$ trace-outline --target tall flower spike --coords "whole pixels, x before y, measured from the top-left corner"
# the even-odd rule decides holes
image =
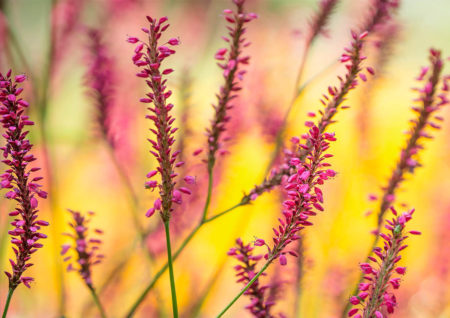
[[[68,262],[67,271],[77,271],[88,287],[93,289],[92,274],[92,267],[101,263],[105,255],[99,253],[99,248],[102,241],[95,237],[90,236],[89,231],[88,224],[95,212],[88,212],[86,216],[76,211],[68,210],[71,214],[73,220],[69,224],[73,230],[73,234],[69,233],[64,234],[74,239],[74,245],[67,244],[62,246],[61,255],[65,256],[63,261]],[[66,255],[71,248],[76,255],[76,259],[72,259],[73,255]],[[103,234],[103,231],[99,229],[94,229],[95,234],[99,235]]]
[[[370,7],[370,11],[366,19],[365,19],[361,28],[361,32],[366,31],[371,33],[377,32],[379,27],[387,23],[391,19],[392,15],[396,9],[400,6],[400,0],[372,0],[372,3]]]
[[[406,173],[413,173],[415,168],[420,166],[417,157],[418,152],[423,148],[421,141],[425,139],[429,139],[434,138],[427,132],[429,128],[436,129],[440,129],[439,122],[443,119],[438,116],[433,117],[434,113],[444,106],[450,104],[446,96],[449,91],[449,76],[441,78],[441,75],[444,63],[441,57],[441,52],[433,49],[430,49],[430,67],[424,67],[421,72],[417,80],[424,83],[423,88],[415,89],[420,95],[416,102],[420,105],[412,107],[413,112],[417,113],[418,117],[412,120],[412,126],[409,132],[409,138],[404,148],[401,152],[400,158],[385,188],[378,213],[378,228],[382,224],[383,218],[385,213],[395,199],[395,193],[403,180]],[[442,86],[440,90],[439,85],[442,79]]]
[[[228,255],[237,259],[241,264],[235,266],[234,269],[236,270],[237,282],[247,285],[255,275],[257,271],[256,267],[262,258],[262,255],[253,255],[254,248],[249,244],[245,245],[239,237],[236,241],[236,247],[231,248]],[[267,291],[270,286],[262,286],[258,278],[244,294],[250,298],[250,304],[246,308],[251,312],[254,317],[269,318],[275,317],[270,312],[271,308],[274,304],[274,302],[270,301],[267,296]],[[265,276],[265,273],[261,274]]]
[[[386,220],[385,228],[388,230],[388,234],[380,234],[384,241],[383,248],[377,247],[373,250],[374,256],[370,256],[368,263],[361,263],[360,267],[364,275],[364,280],[359,286],[359,295],[350,297],[350,303],[354,306],[348,313],[348,317],[363,318],[383,318],[383,311],[392,314],[397,303],[395,295],[390,290],[399,288],[401,279],[395,276],[405,274],[406,268],[397,265],[401,258],[400,252],[408,246],[403,243],[407,237],[405,230],[405,225],[411,218],[414,210],[399,215],[395,209],[391,208],[394,218],[391,220]],[[409,231],[410,234],[419,235],[419,231]]]
[[[161,183],[154,180],[146,181],[146,188],[153,189],[158,188],[160,196],[155,202],[153,207],[148,210],[146,216],[150,217],[155,211],[159,211],[164,222],[168,221],[173,210],[172,205],[174,202],[178,204],[182,203],[182,194],[190,194],[190,190],[183,187],[176,189],[174,180],[177,175],[174,170],[177,167],[181,166],[183,162],[177,162],[177,157],[180,151],[173,151],[172,147],[175,142],[174,133],[178,130],[172,126],[175,119],[170,113],[174,105],[170,103],[167,103],[167,99],[172,95],[172,91],[167,89],[165,76],[173,72],[173,69],[162,69],[161,64],[168,57],[176,52],[170,47],[179,45],[179,40],[175,38],[171,38],[164,44],[160,46],[159,42],[163,33],[169,26],[166,16],[158,20],[147,16],[149,24],[149,28],[142,28],[142,30],[148,37],[148,43],[143,42],[135,37],[129,37],[128,42],[136,44],[135,53],[132,59],[135,65],[142,69],[136,76],[146,79],[147,86],[150,88],[151,92],[147,93],[145,98],[140,99],[141,103],[154,105],[147,108],[152,114],[145,117],[153,121],[155,128],[149,129],[155,136],[157,141],[148,139],[153,149],[150,153],[154,155],[158,162],[158,166],[156,170],[148,173],[147,177],[151,179],[158,174],[161,176]]]
[[[222,37],[229,44],[229,48],[223,48],[218,50],[215,57],[219,62],[218,65],[223,71],[223,75],[225,82],[217,96],[217,105],[213,105],[215,112],[211,127],[207,129],[208,141],[208,156],[207,163],[210,170],[214,167],[217,152],[221,147],[221,137],[226,128],[226,124],[230,119],[228,112],[233,106],[230,102],[237,97],[236,92],[240,90],[239,82],[247,71],[240,69],[240,67],[249,63],[250,56],[242,56],[242,49],[251,44],[245,40],[244,35],[246,31],[245,24],[258,17],[253,13],[245,13],[243,7],[245,0],[233,0],[236,6],[236,11],[228,10],[224,10],[224,14],[226,21],[230,24],[227,27],[229,37]]]
[[[46,199],[47,193],[41,189],[40,181],[43,177],[33,177],[32,174],[41,169],[36,167],[30,168],[29,164],[37,159],[30,153],[32,146],[26,137],[29,132],[25,127],[34,124],[25,113],[28,103],[19,97],[23,90],[19,85],[26,79],[24,75],[19,75],[12,79],[10,70],[6,75],[0,74],[0,120],[5,131],[2,135],[7,143],[0,148],[3,152],[4,162],[9,167],[1,176],[0,187],[9,190],[4,197],[17,201],[18,205],[15,210],[8,214],[15,218],[11,223],[15,228],[9,232],[15,256],[15,261],[11,259],[12,273],[5,272],[8,277],[10,291],[14,291],[21,282],[29,288],[33,278],[22,276],[27,268],[33,265],[30,261],[31,255],[43,246],[38,240],[48,237],[40,231],[42,226],[47,226],[48,222],[38,219],[38,197]]]
[[[286,265],[287,261],[286,254],[297,256],[294,251],[287,251],[286,249],[289,244],[299,239],[298,232],[304,228],[312,225],[308,218],[317,214],[317,211],[323,211],[323,196],[320,186],[327,180],[335,176],[336,172],[327,168],[331,165],[324,161],[333,155],[325,153],[329,148],[329,141],[336,141],[334,134],[326,133],[321,133],[317,126],[312,126],[305,138],[305,144],[298,144],[297,148],[310,149],[308,154],[303,160],[297,157],[292,157],[289,163],[291,167],[291,172],[284,187],[287,195],[288,199],[283,202],[283,213],[284,219],[279,219],[280,225],[273,229],[275,235],[273,239],[274,243],[273,247],[269,249],[266,259],[273,260],[278,258],[281,265]]]
[[[87,84],[90,88],[89,95],[91,96],[96,108],[96,116],[98,127],[99,127],[103,138],[113,147],[115,146],[115,142],[113,134],[111,120],[113,104],[112,98],[114,82],[114,75],[112,69],[113,63],[106,46],[102,41],[101,32],[96,29],[89,29],[88,32],[89,42],[88,46],[89,52],[88,60],[89,66],[86,76]]]
[[[307,42],[307,46],[320,34],[327,34],[326,27],[329,19],[339,0],[321,0],[319,3],[319,10],[312,19],[310,23],[310,31],[308,35]]]
[[[358,85],[359,80],[365,81],[367,78],[366,74],[374,74],[373,68],[368,67],[364,72],[361,66],[362,62],[365,58],[362,53],[364,39],[367,35],[367,31],[360,34],[352,33],[352,41],[350,45],[341,56],[340,61],[344,64],[347,71],[344,77],[338,77],[340,84],[338,87],[334,86],[328,86],[328,94],[324,94],[320,101],[326,107],[319,111],[320,118],[316,124],[311,121],[304,122],[307,127],[317,126],[320,134],[324,133],[330,124],[335,122],[333,119],[339,108],[344,109],[348,107],[342,106],[346,99],[347,94]],[[292,165],[286,163],[276,170],[260,185],[255,186],[249,193],[242,198],[241,203],[246,204],[259,195],[282,183],[283,176],[287,176],[290,174]],[[303,147],[299,147],[296,155],[300,161],[304,161],[309,153],[312,149],[312,145],[308,143]],[[315,117],[315,113],[311,113],[311,117]]]

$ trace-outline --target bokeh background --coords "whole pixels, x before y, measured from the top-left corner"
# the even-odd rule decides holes
[[[30,134],[40,159],[46,150],[49,155],[51,180],[51,198],[42,203],[42,216],[51,223],[45,247],[33,256],[35,265],[28,271],[36,280],[31,289],[20,286],[14,294],[9,317],[60,317],[61,280],[64,286],[66,317],[97,317],[97,310],[92,307],[90,295],[77,274],[61,271],[60,245],[68,240],[60,234],[68,229],[69,215],[65,209],[97,212],[92,224],[105,231],[103,249],[107,259],[93,270],[94,284],[100,288],[116,264],[129,259],[122,271],[100,295],[110,317],[122,317],[166,258],[159,217],[144,218],[156,195],[144,189],[145,176],[155,165],[147,142],[149,122],[144,120],[145,107],[137,101],[146,92],[142,82],[135,77],[136,69],[131,60],[134,47],[125,42],[127,35],[140,35],[140,28],[146,25],[145,15],[168,16],[171,24],[167,36],[180,37],[181,45],[167,63],[176,70],[169,78],[178,125],[182,126],[178,139],[187,163],[186,173],[196,175],[198,181],[192,199],[175,212],[173,244],[176,248],[201,216],[206,170],[201,157],[191,157],[194,150],[205,146],[205,130],[212,115],[212,106],[223,77],[213,57],[216,50],[224,45],[220,37],[226,30],[221,11],[232,6],[229,0],[62,0],[54,2],[41,0],[2,0],[1,72],[12,66],[15,73],[27,73],[29,80],[26,89],[32,118],[37,122]],[[347,103],[351,108],[337,114],[338,122],[329,129],[336,132],[338,141],[332,145],[333,165],[339,175],[325,186],[325,212],[319,215],[305,234],[303,276],[300,286],[296,283],[298,272],[294,259],[285,267],[274,266],[271,271],[283,281],[275,312],[283,312],[289,317],[338,317],[359,275],[358,263],[364,259],[371,243],[377,216],[366,213],[377,206],[366,199],[370,193],[378,194],[386,183],[404,145],[410,118],[414,116],[409,107],[416,96],[412,89],[421,66],[427,65],[428,48],[443,49],[444,57],[450,54],[450,1],[403,0],[396,19],[397,33],[381,60],[375,44],[368,41],[366,65],[382,66],[374,79],[351,93]],[[222,156],[216,169],[211,215],[236,204],[244,193],[263,179],[274,149],[275,133],[292,98],[294,83],[300,63],[308,21],[318,7],[316,0],[248,0],[248,10],[259,14],[259,19],[249,24],[247,37],[253,44],[247,50],[252,59],[227,133],[232,139],[227,145],[228,155]],[[409,268],[398,294],[399,305],[393,317],[450,317],[449,231],[450,227],[450,176],[449,109],[440,112],[446,119],[442,130],[433,132],[435,139],[427,142],[420,156],[423,166],[404,182],[397,196],[397,203],[417,208],[410,227],[422,231],[423,236],[411,238],[402,263]],[[258,237],[269,240],[280,213],[280,191],[274,191],[204,226],[175,263],[179,304],[184,317],[214,317],[242,287],[235,282],[233,268],[236,262],[225,254],[238,236],[248,243]],[[286,140],[305,131],[306,112],[320,109],[319,97],[344,69],[335,62],[350,39],[350,29],[359,27],[368,11],[370,0],[342,0],[330,21],[327,34],[314,43],[307,60],[303,80],[309,83],[305,92],[296,102],[288,120]],[[85,76],[89,62],[86,27],[99,27],[112,57],[111,69],[116,76],[113,119],[117,144],[114,151],[119,165],[128,177],[138,198],[137,209],[142,226],[153,229],[145,247],[137,243],[137,234],[132,217],[133,203],[95,121],[96,110],[87,93]],[[136,317],[167,317],[171,315],[169,281],[165,273],[137,312]],[[0,197],[0,268],[9,269],[8,213],[14,203]],[[244,307],[249,301],[243,296],[229,312],[228,317],[249,317]],[[43,117],[32,106],[41,101],[48,81],[47,112]],[[3,306],[7,291],[7,278],[0,278],[0,299]],[[49,64],[50,38],[58,39]],[[150,262],[144,249],[149,249],[155,258]]]

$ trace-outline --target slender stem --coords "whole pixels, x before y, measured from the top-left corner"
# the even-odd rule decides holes
[[[213,180],[213,170],[214,164],[213,164],[209,167],[208,168],[208,186],[207,195],[203,211],[202,218],[202,224],[206,219],[207,213],[209,208],[212,194]]]
[[[239,207],[248,204],[242,201],[237,204],[215,215],[205,219],[203,222],[203,224],[210,222],[230,212]]]
[[[169,220],[165,220],[167,221],[164,221],[166,237],[166,241],[168,260],[169,273],[170,277],[170,281],[172,300],[173,316],[174,318],[178,318],[178,312],[177,303],[176,292],[174,274],[172,260],[170,237]]]
[[[7,314],[10,303],[14,290],[15,289],[10,288],[8,293],[6,302],[4,308],[2,318],[6,318],[7,316]]]
[[[268,267],[272,261],[272,259],[269,259],[264,265],[261,269],[239,293],[239,294],[235,296],[231,302],[218,314],[216,318],[219,318],[223,316],[232,306],[251,286],[259,277]]]
[[[91,294],[95,303],[99,310],[102,318],[107,318],[107,316],[103,307],[94,288],[92,286],[88,286],[88,287],[91,292]]]

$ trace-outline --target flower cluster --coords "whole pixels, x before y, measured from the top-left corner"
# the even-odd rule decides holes
[[[13,290],[21,283],[29,287],[34,278],[22,276],[26,269],[33,265],[30,261],[31,255],[43,246],[38,240],[48,237],[40,232],[41,226],[47,226],[48,222],[38,219],[38,197],[47,198],[47,193],[41,189],[39,182],[43,177],[33,177],[31,174],[41,169],[36,167],[30,168],[29,164],[37,159],[30,153],[32,146],[27,137],[29,132],[24,128],[34,124],[25,113],[29,104],[19,96],[24,90],[17,85],[26,80],[25,75],[19,75],[12,79],[10,70],[6,75],[0,74],[0,113],[2,126],[5,130],[3,134],[6,144],[1,149],[5,158],[1,161],[9,167],[1,176],[0,187],[10,190],[5,194],[6,198],[17,201],[18,205],[15,210],[8,214],[15,218],[11,223],[15,228],[8,232],[12,237],[11,241],[16,259],[15,261],[11,259],[12,273],[5,272],[9,280],[9,287]]]
[[[178,130],[172,126],[175,119],[170,113],[174,105],[170,103],[167,103],[167,99],[172,95],[172,91],[167,89],[165,76],[173,72],[173,69],[161,69],[161,65],[164,60],[176,52],[171,47],[179,44],[179,40],[175,38],[171,38],[163,45],[159,45],[158,43],[163,33],[169,26],[167,17],[163,17],[158,20],[147,16],[149,24],[149,28],[142,28],[142,30],[148,37],[148,43],[143,42],[135,37],[129,37],[128,42],[136,44],[135,53],[132,59],[135,65],[142,69],[136,76],[146,79],[146,83],[151,90],[145,97],[140,99],[141,103],[151,104],[155,107],[147,107],[152,114],[145,117],[153,121],[156,129],[149,129],[156,137],[156,141],[148,139],[154,150],[150,151],[158,161],[158,166],[156,170],[150,172],[146,175],[150,179],[160,173],[161,179],[160,183],[154,180],[146,181],[146,188],[153,189],[158,188],[160,196],[154,203],[154,206],[147,211],[146,216],[149,217],[155,213],[155,211],[160,211],[163,221],[168,221],[173,210],[172,203],[182,204],[182,194],[191,194],[190,190],[184,187],[176,188],[174,179],[177,175],[174,169],[183,165],[182,161],[177,162],[177,157],[180,151],[173,151],[172,147],[175,142],[174,133]]]
[[[339,87],[333,86],[328,86],[328,94],[324,94],[320,101],[326,107],[322,110],[319,110],[320,118],[316,124],[309,120],[304,123],[308,127],[317,126],[320,134],[324,133],[330,124],[335,122],[333,119],[339,108],[344,109],[349,106],[342,106],[346,99],[347,94],[358,85],[358,78],[363,81],[367,81],[367,75],[363,71],[361,64],[366,57],[362,55],[363,43],[364,39],[367,35],[367,31],[360,34],[352,33],[352,40],[350,47],[346,48],[340,59],[347,71],[344,77],[338,77],[340,83]],[[285,164],[273,171],[271,175],[260,185],[255,186],[249,193],[243,197],[241,202],[245,204],[264,192],[269,191],[274,187],[281,184],[283,177],[289,175],[291,166],[289,164]],[[299,147],[296,155],[300,161],[304,161],[306,157],[311,150],[312,145],[308,143],[303,147]],[[374,70],[370,67],[366,67],[367,74],[374,75]],[[316,113],[308,113],[308,116],[312,118],[316,117]]]
[[[310,33],[308,36],[307,40],[308,46],[320,33],[326,34],[325,28],[332,13],[338,3],[338,0],[321,0],[319,4],[319,9],[317,13],[313,18],[310,23]]]
[[[371,33],[377,32],[379,28],[387,24],[391,19],[392,15],[396,9],[400,6],[400,0],[372,0],[372,3],[370,7],[370,12],[363,24],[361,31],[366,31]]]
[[[292,251],[287,252],[286,247],[291,243],[299,239],[298,232],[307,226],[311,226],[312,224],[308,217],[318,214],[316,211],[323,211],[323,196],[320,186],[328,179],[335,176],[337,172],[327,168],[331,165],[324,161],[333,155],[325,153],[329,147],[329,142],[336,140],[333,133],[320,133],[318,126],[312,126],[305,137],[305,144],[300,144],[300,140],[296,139],[298,148],[311,149],[309,153],[303,161],[297,157],[292,157],[289,163],[292,168],[284,188],[286,192],[288,199],[283,202],[283,212],[284,220],[280,218],[280,225],[273,229],[275,235],[273,239],[274,245],[269,251],[265,257],[270,260],[278,258],[281,265],[287,265],[286,253],[297,256],[296,252]]]
[[[77,271],[85,282],[89,288],[93,288],[92,276],[91,274],[93,266],[100,264],[105,255],[99,253],[99,246],[102,242],[100,239],[91,237],[89,239],[88,230],[89,232],[88,224],[92,215],[94,215],[94,212],[88,212],[88,217],[84,216],[80,212],[69,210],[73,219],[69,224],[73,230],[73,234],[69,233],[63,233],[74,240],[75,245],[67,244],[63,245],[61,253],[64,256],[71,249],[76,253],[76,264],[73,262],[68,262],[73,259],[71,254],[62,259],[70,264],[66,267],[68,271]],[[99,229],[94,229],[94,232],[98,235],[103,234],[103,231]]]
[[[87,86],[90,87],[89,95],[91,96],[96,108],[96,118],[103,138],[114,148],[115,142],[114,137],[112,134],[112,125],[111,121],[113,104],[112,97],[114,92],[113,88],[114,84],[114,74],[112,70],[113,63],[106,46],[102,41],[101,32],[95,29],[88,29],[89,43],[89,55],[88,59],[89,67],[87,74]]]
[[[445,105],[450,104],[446,96],[449,91],[449,82],[450,78],[447,76],[442,77],[441,75],[444,64],[439,50],[430,49],[430,60],[431,66],[422,68],[417,80],[424,83],[423,87],[416,89],[421,96],[415,101],[420,105],[411,107],[413,111],[419,115],[416,119],[411,120],[412,126],[409,132],[409,137],[405,147],[402,149],[400,159],[392,173],[387,186],[383,189],[384,191],[378,215],[378,225],[382,224],[384,214],[395,199],[395,193],[401,183],[404,179],[406,173],[413,173],[414,169],[420,166],[417,155],[422,148],[421,140],[434,138],[426,131],[430,128],[437,129],[441,128],[438,123],[444,119],[439,116],[433,116],[435,112]],[[439,85],[442,79],[442,86],[439,90]]]
[[[221,137],[225,129],[225,125],[230,119],[228,112],[233,106],[230,102],[237,97],[236,92],[240,90],[239,83],[246,71],[240,69],[240,65],[245,65],[249,63],[250,56],[242,56],[242,49],[250,45],[243,37],[246,31],[245,24],[258,17],[253,13],[245,13],[243,7],[245,0],[233,0],[236,6],[236,12],[229,9],[224,10],[224,15],[226,20],[230,25],[227,27],[229,31],[229,37],[222,37],[229,44],[229,48],[222,48],[217,51],[215,58],[219,61],[218,65],[222,69],[225,82],[217,96],[218,100],[214,106],[215,113],[211,128],[207,128],[208,142],[208,168],[212,169],[215,163],[216,157],[216,153],[221,147]]]
[[[241,264],[235,266],[234,268],[237,273],[236,275],[238,279],[237,282],[246,285],[251,281],[257,272],[257,268],[256,267],[262,258],[262,255],[253,255],[254,248],[249,244],[245,245],[239,237],[236,241],[236,247],[231,248],[228,253],[229,256],[232,256],[238,260]],[[275,317],[270,314],[271,307],[275,304],[274,301],[267,299],[266,292],[270,286],[267,285],[261,286],[259,278],[245,291],[245,295],[249,296],[251,302],[246,308],[252,313],[254,317],[265,318]],[[261,274],[265,276],[265,273]]]
[[[360,267],[364,275],[364,282],[359,284],[359,295],[350,297],[350,303],[354,306],[359,306],[351,309],[348,314],[349,318],[355,315],[355,318],[383,318],[382,312],[393,313],[397,303],[395,295],[389,291],[391,286],[394,289],[398,289],[401,281],[400,277],[394,277],[395,273],[399,275],[404,275],[406,271],[406,267],[396,266],[401,259],[400,252],[408,246],[403,243],[407,237],[405,234],[405,224],[411,219],[414,209],[399,215],[395,209],[391,207],[392,212],[395,217],[391,220],[386,220],[385,228],[390,232],[387,234],[381,233],[380,235],[384,241],[384,248],[376,247],[373,252],[374,256],[369,256],[369,260],[373,263],[361,263]],[[410,234],[417,235],[422,234],[417,231],[409,231]]]

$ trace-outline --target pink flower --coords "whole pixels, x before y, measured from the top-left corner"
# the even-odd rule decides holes
[[[363,263],[359,265],[364,274],[364,278],[367,282],[359,284],[359,295],[350,297],[350,304],[354,306],[361,306],[358,308],[352,308],[349,312],[349,317],[361,311],[363,317],[382,317],[380,309],[385,308],[388,313],[393,313],[396,305],[396,298],[388,288],[398,289],[400,285],[400,278],[391,276],[395,273],[404,275],[406,271],[406,267],[396,267],[396,263],[401,259],[400,251],[406,248],[403,241],[408,237],[404,235],[405,224],[410,220],[414,209],[399,215],[395,209],[391,207],[394,218],[386,221],[389,230],[388,234],[383,234],[384,239],[383,248],[377,247],[373,251],[375,255],[369,257],[372,263]]]
[[[92,267],[102,262],[104,255],[99,252],[99,245],[103,242],[96,238],[89,237],[89,231],[88,224],[91,220],[91,219],[81,214],[80,212],[69,210],[73,219],[69,224],[74,231],[74,234],[67,234],[74,240],[73,245],[67,244],[63,245],[62,248],[61,255],[65,255],[71,249],[76,255],[76,260],[68,263],[67,270],[70,271],[77,271],[80,275],[88,287],[93,288],[92,275]],[[94,229],[95,234],[101,234],[104,232],[98,229]],[[66,263],[71,260],[71,257],[67,257],[63,259]],[[94,212],[87,212],[88,216],[94,215]]]
[[[36,167],[31,168],[29,164],[37,159],[30,153],[32,146],[27,136],[28,132],[26,126],[34,125],[27,115],[28,103],[19,97],[23,89],[18,85],[27,79],[24,75],[17,75],[13,81],[10,70],[6,75],[0,74],[0,121],[4,129],[3,136],[5,140],[4,146],[0,148],[3,153],[3,163],[9,167],[1,176],[1,188],[13,189],[5,194],[5,198],[19,202],[15,209],[8,214],[15,219],[10,223],[14,228],[8,232],[10,236],[16,261],[10,260],[13,273],[5,272],[9,281],[9,288],[15,290],[21,282],[29,288],[33,278],[22,276],[28,267],[32,266],[31,255],[44,245],[37,241],[48,237],[40,232],[41,228],[48,225],[48,223],[38,219],[38,201],[37,197],[46,198],[48,194],[40,188],[42,187],[38,182],[42,177],[32,177],[32,174],[41,169]]]

